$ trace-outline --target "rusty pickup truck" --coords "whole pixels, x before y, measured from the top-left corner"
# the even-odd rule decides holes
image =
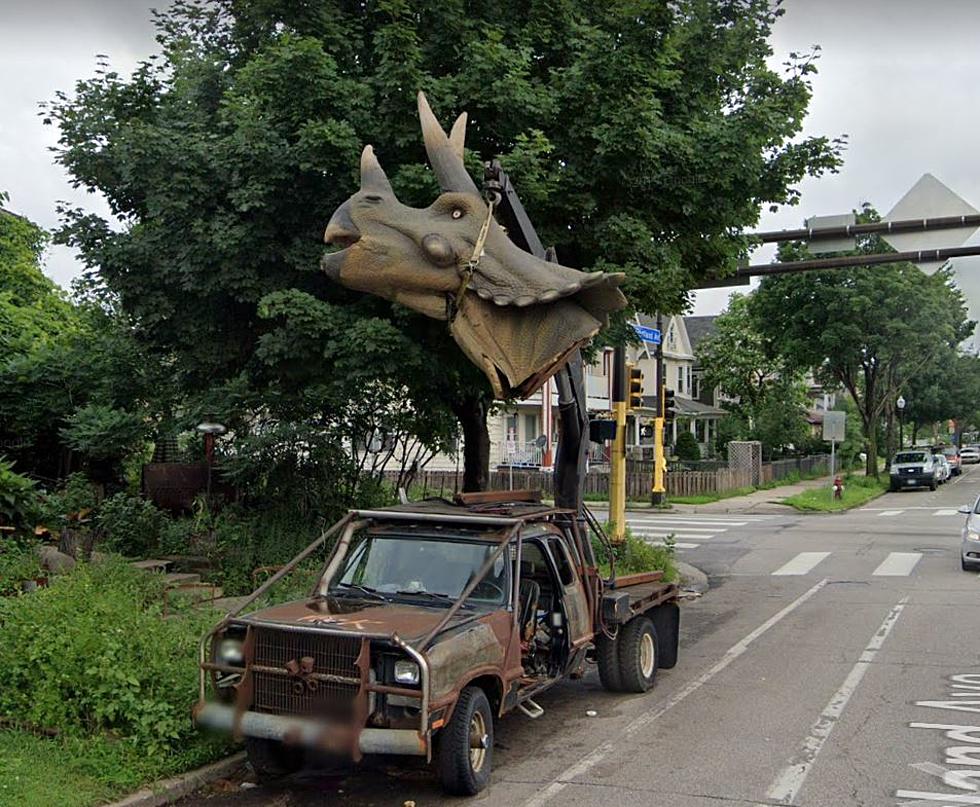
[[[305,560],[331,546],[309,597],[242,615],[249,602],[225,617],[201,642],[200,699],[193,712],[198,724],[242,736],[252,766],[262,778],[282,775],[301,767],[306,749],[319,748],[359,761],[364,754],[418,755],[432,763],[446,793],[472,795],[487,787],[492,767],[494,720],[515,709],[532,718],[543,713],[533,698],[562,679],[579,677],[594,662],[605,689],[641,693],[652,687],[658,668],[671,668],[677,659],[679,622],[678,587],[657,572],[602,579],[591,540],[606,540],[591,514],[543,505],[534,495],[465,494],[456,501],[430,500],[385,509],[352,511],[252,595],[251,602]]]

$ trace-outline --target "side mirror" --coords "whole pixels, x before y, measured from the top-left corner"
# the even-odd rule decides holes
[[[960,514],[970,515],[973,511],[972,507],[968,505],[964,505],[959,508],[958,511]]]

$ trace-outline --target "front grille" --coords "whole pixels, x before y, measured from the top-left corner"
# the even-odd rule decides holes
[[[275,714],[292,714],[326,716],[339,720],[352,719],[359,685],[319,680],[309,686],[302,678],[253,670],[254,692],[253,710]],[[314,658],[314,672],[360,679],[360,670],[356,664],[361,649],[361,639],[357,637],[328,636],[261,628],[256,628],[254,665],[285,669],[288,662],[306,657]]]

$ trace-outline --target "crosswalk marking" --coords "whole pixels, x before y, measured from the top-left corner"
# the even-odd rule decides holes
[[[701,544],[686,542],[674,542],[674,548],[688,550],[698,548]],[[653,539],[645,539],[645,542],[654,546],[664,546],[665,542],[661,540]]]
[[[922,557],[922,553],[912,552],[892,552],[885,559],[873,572],[873,576],[908,576]]]
[[[829,552],[802,552],[795,556],[794,558],[772,573],[773,576],[804,575],[809,572],[832,553]]]
[[[950,516],[957,515],[958,511],[955,509],[939,509],[932,514],[935,516]]]
[[[886,510],[879,513],[879,516],[886,517],[898,515],[902,514],[905,510]]]
[[[662,539],[672,535],[676,539],[681,539],[705,541],[709,540],[714,536],[710,535],[691,534],[682,532],[663,531],[651,532],[639,532],[633,531],[634,536],[644,539]]]
[[[674,527],[675,526],[664,527],[650,523],[637,524],[634,522],[629,522],[629,526],[633,529],[634,532],[650,530],[660,531],[667,530],[672,530],[683,531],[693,533],[706,533],[713,534],[727,531],[727,528],[690,527],[685,525]]]

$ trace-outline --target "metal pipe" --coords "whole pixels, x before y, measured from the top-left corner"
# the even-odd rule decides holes
[[[321,597],[326,596],[330,580],[336,572],[345,555],[354,532],[359,528],[365,525],[365,521],[349,521],[341,537],[330,556],[313,594]]]
[[[980,255],[980,245],[962,247],[866,255],[855,255],[830,258],[756,265],[740,268],[732,275],[721,280],[736,279],[754,276],[765,276],[807,271],[908,262],[918,263],[941,262],[954,258]]]
[[[888,233],[897,232],[911,232],[960,228],[971,226],[980,226],[980,214],[964,215],[901,220],[820,228],[802,228],[794,230],[780,230],[746,234],[751,240],[765,243],[847,237],[882,232]]]
[[[421,693],[419,737],[423,739],[427,761],[431,761],[431,745],[428,741],[429,736],[428,713],[430,678],[430,670],[428,662],[423,653],[415,649],[396,635],[392,635],[392,641],[418,664],[420,672],[420,685]]]
[[[418,644],[419,650],[424,650],[430,642],[442,629],[462,606],[475,588],[482,580],[489,570],[509,544],[514,535],[519,531],[522,525],[522,521],[517,521],[505,537],[472,578],[457,599],[442,618]]]
[[[444,522],[448,521],[497,526],[506,526],[521,523],[526,519],[510,517],[476,516],[467,514],[439,513],[416,513],[404,511],[370,510],[357,510],[351,511],[353,515],[364,518],[391,520],[429,522]],[[534,516],[539,516],[544,514],[535,512]]]

